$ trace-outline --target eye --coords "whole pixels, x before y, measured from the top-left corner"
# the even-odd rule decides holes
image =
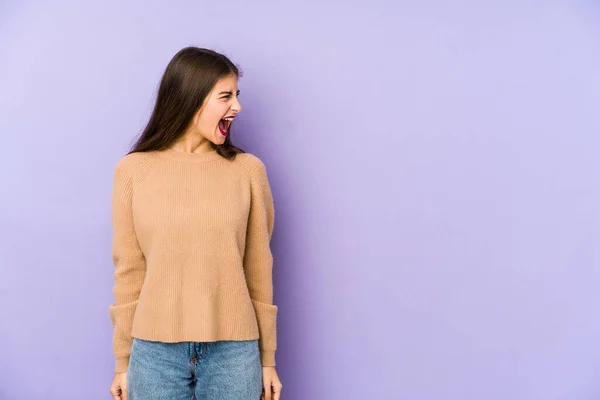
[[[231,95],[227,94],[229,95],[226,95],[220,98],[223,99],[227,99],[231,98]],[[236,97],[239,97],[240,96],[240,92],[237,92],[236,95]]]

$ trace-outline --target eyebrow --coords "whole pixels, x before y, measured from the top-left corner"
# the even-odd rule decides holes
[[[224,92],[220,92],[219,95],[226,94],[230,95],[233,93],[230,91],[222,91]],[[240,90],[238,90],[237,93],[238,95],[240,92]]]

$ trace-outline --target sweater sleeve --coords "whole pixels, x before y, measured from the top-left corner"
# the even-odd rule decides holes
[[[276,334],[276,319],[278,307],[273,304],[273,285],[272,276],[273,258],[270,246],[270,242],[274,225],[274,204],[265,166],[257,157],[256,161],[251,169],[251,203],[246,238],[246,244],[243,263],[247,284],[257,319],[259,330],[259,345],[262,366],[275,366]]]
[[[134,228],[132,210],[132,196],[133,192],[132,169],[125,158],[116,165],[114,176],[111,217],[113,229],[112,256],[114,267],[114,302],[109,308],[110,317],[113,327],[113,352],[115,359],[115,372],[126,372],[128,367],[132,341],[131,333],[133,319],[139,295],[146,271],[146,265],[145,258],[139,246]]]

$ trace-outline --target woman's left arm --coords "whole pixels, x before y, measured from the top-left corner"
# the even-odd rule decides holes
[[[274,204],[265,165],[259,158],[253,157],[250,167],[251,185],[251,202],[246,237],[246,244],[244,256],[244,268],[249,292],[257,318],[260,336],[259,345],[263,370],[263,384],[265,389],[270,388],[263,395],[264,400],[278,400],[282,386],[275,369],[275,353],[277,346],[276,328],[277,306],[273,304],[273,281],[272,277],[273,259],[270,243],[274,226]]]
[[[277,345],[276,334],[276,320],[278,308],[273,302],[273,282],[272,278],[273,256],[270,247],[270,241],[272,236],[274,224],[274,207],[273,200],[265,166],[257,157],[252,157],[252,161],[249,166],[251,183],[251,201],[246,236],[246,240],[243,264],[249,293],[256,313],[260,336],[259,342],[261,353],[261,365],[266,366],[275,366],[275,353]]]

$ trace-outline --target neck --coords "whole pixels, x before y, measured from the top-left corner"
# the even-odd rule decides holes
[[[191,162],[203,162],[216,160],[222,158],[210,144],[193,147],[189,144],[179,143],[168,148],[163,152],[170,158],[178,161]]]

